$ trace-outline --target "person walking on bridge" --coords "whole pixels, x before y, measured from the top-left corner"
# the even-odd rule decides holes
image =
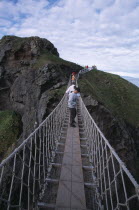
[[[73,83],[66,91],[66,93],[70,94],[70,93],[74,92],[74,91],[76,87]]]
[[[80,88],[76,87],[75,88],[74,92],[70,93],[69,95],[68,106],[70,110],[70,126],[72,127],[76,127],[74,123],[75,123],[76,112],[77,100],[79,96],[78,95],[80,92]]]
[[[72,75],[71,81],[72,79],[72,84],[76,82],[76,79],[74,75]]]
[[[76,72],[71,72],[73,73],[71,74],[75,76],[76,74]]]

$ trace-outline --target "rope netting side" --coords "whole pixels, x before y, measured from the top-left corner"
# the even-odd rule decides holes
[[[129,171],[119,157],[115,151],[111,146],[108,141],[98,127],[89,113],[85,105],[80,98],[80,111],[82,116],[82,120],[84,124],[85,134],[87,138],[87,145],[89,158],[94,168],[94,181],[97,186],[95,192],[96,190],[95,198],[95,202],[94,206],[98,205],[97,209],[103,209],[101,208],[112,210],[122,209],[122,210],[126,209],[130,210],[132,209],[136,210],[139,209],[139,186]]]
[[[61,129],[66,115],[67,109],[67,97],[65,94],[60,102],[50,115],[40,124],[38,128],[36,128],[34,132],[25,140],[23,142],[17,149],[15,149],[13,153],[0,164],[0,209],[33,209],[33,205],[35,206],[36,199],[44,184],[48,173],[49,173],[49,166],[54,156],[61,133]]]

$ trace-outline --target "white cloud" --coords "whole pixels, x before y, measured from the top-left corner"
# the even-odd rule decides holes
[[[12,24],[11,23],[9,20],[5,20],[1,18],[0,19],[0,27],[8,27]]]
[[[135,78],[139,78],[139,73],[134,73],[124,72],[114,71],[109,72],[115,74],[122,76],[126,76]]]
[[[128,74],[137,74],[139,70],[139,0],[105,0],[107,1],[101,0],[59,0],[55,1],[41,0],[19,0],[16,4],[11,1],[4,0],[0,2],[0,14],[1,18],[0,25],[0,36],[7,34],[13,34],[19,36],[38,36],[49,39],[58,49],[62,58],[84,65],[97,65],[99,69],[109,69],[109,71],[125,72]]]
[[[103,10],[104,8],[109,7],[112,5],[114,5],[112,4],[116,1],[114,0],[106,0],[108,1],[100,0],[94,0],[92,4],[92,5],[95,9],[99,9]]]

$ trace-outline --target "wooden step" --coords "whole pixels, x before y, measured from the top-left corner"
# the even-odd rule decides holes
[[[98,184],[96,183],[89,183],[85,182],[84,185],[85,186],[91,188],[97,188],[98,186]]]
[[[45,181],[48,182],[55,183],[59,183],[59,180],[57,179],[46,178]]]
[[[81,144],[80,146],[83,148],[86,148],[88,146],[86,145]]]
[[[80,138],[81,141],[87,141],[87,138]]]
[[[87,154],[81,154],[82,157],[89,157],[89,155]]]
[[[57,154],[63,155],[65,153],[63,152],[56,151],[56,155]]]
[[[52,166],[57,167],[61,167],[63,165],[59,163],[51,163]]]
[[[82,166],[83,169],[88,170],[93,170],[95,168],[92,166]]]
[[[63,143],[58,142],[57,144],[60,146],[65,146],[65,144]]]
[[[38,202],[37,205],[39,208],[50,208],[55,209],[55,204],[49,204],[42,202]]]

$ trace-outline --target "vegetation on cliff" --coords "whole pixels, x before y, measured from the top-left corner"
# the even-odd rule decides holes
[[[37,60],[34,64],[33,67],[37,68],[41,68],[43,66],[47,63],[47,64],[51,64],[64,65],[70,67],[75,70],[79,71],[79,70],[83,68],[81,66],[76,64],[72,62],[67,61],[57,56],[50,53],[46,50],[42,52],[41,53],[41,54]]]
[[[33,56],[36,55],[40,54],[41,52],[42,51],[47,49],[50,53],[54,55],[59,56],[59,54],[57,50],[54,46],[49,40],[41,38],[36,36],[28,37],[22,37],[12,36],[8,35],[10,36],[3,36],[1,40],[0,41],[0,46],[8,46],[9,48],[12,52],[16,52],[20,50],[21,50],[23,54],[26,50],[31,51],[31,52]]]
[[[31,67],[37,69],[42,67],[47,64],[51,64],[64,65],[69,67],[75,70],[79,71],[82,67],[72,62],[67,61],[59,57],[59,54],[57,50],[54,46],[49,40],[35,36],[36,37],[26,37],[8,36],[4,36],[0,41],[0,48],[6,48],[7,51],[8,49],[8,55],[13,55],[14,53],[15,61],[17,61],[21,60],[22,65],[30,66]]]
[[[20,115],[12,111],[0,111],[0,157],[3,156],[4,153],[7,152],[8,148],[15,144],[21,132],[22,125],[21,120],[21,119]]]
[[[126,80],[117,75],[112,74],[101,71],[94,70],[85,74],[80,78],[79,83],[81,90],[84,94],[90,95],[95,99],[100,102],[111,111],[113,115],[123,119],[128,123],[136,127],[139,127],[139,88]]]

